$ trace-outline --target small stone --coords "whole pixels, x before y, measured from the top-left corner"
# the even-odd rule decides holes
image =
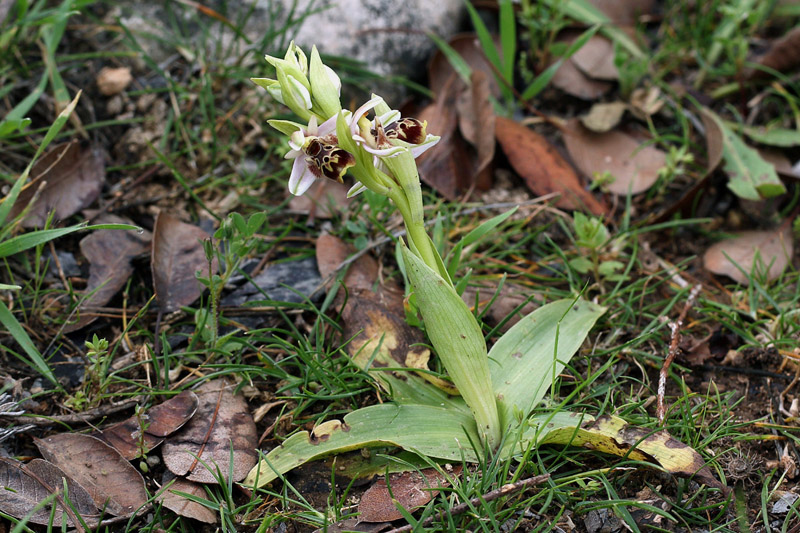
[[[104,67],[98,74],[97,79],[97,83],[100,93],[106,96],[110,96],[118,94],[126,89],[133,79],[129,67],[124,67],[116,68]]]
[[[771,511],[772,514],[786,514],[792,506],[797,500],[800,496],[797,494],[790,492],[785,492],[780,498],[780,499],[773,504]]]

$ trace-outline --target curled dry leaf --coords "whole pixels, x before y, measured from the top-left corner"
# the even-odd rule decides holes
[[[789,31],[786,35],[781,38],[774,41],[769,49],[757,62],[764,68],[787,74],[798,66],[800,66],[800,25]],[[751,78],[770,76],[770,74],[761,69],[752,69],[748,73]]]
[[[130,68],[124,67],[116,68],[104,67],[98,74],[97,79],[98,91],[105,96],[111,96],[124,91],[133,80],[131,73]]]
[[[130,230],[97,230],[84,237],[80,242],[81,251],[90,264],[90,274],[85,293],[89,294],[79,307],[79,319],[77,323],[68,325],[64,330],[68,332],[75,331],[93,322],[97,317],[82,315],[80,312],[90,308],[104,306],[126,283],[134,270],[131,260],[149,250],[152,234],[146,231],[139,232]],[[130,220],[112,215],[107,215],[97,220],[98,223],[109,223],[132,224]]]
[[[256,463],[257,457],[256,449],[257,443],[256,427],[243,396],[233,394],[233,385],[222,378],[201,384],[195,391],[199,401],[197,412],[185,426],[166,440],[162,449],[163,460],[168,469],[177,475],[186,476],[189,480],[204,483],[219,483],[217,468],[226,481],[233,472],[233,481],[241,481]],[[234,462],[231,466],[231,453]]]
[[[540,196],[552,193],[561,193],[555,205],[567,209],[580,209],[585,208],[597,215],[605,213],[606,207],[584,189],[576,173],[545,138],[526,127],[512,120],[497,116],[496,131],[497,139],[515,171],[523,178],[531,191]]]
[[[105,508],[111,513],[117,516],[130,516],[147,503],[148,497],[143,479],[140,473],[112,447],[92,436],[80,434],[62,433],[42,439],[37,439],[35,443],[44,458],[57,466],[87,490],[98,507]]]
[[[17,518],[22,518],[33,512],[29,519],[30,523],[46,525],[50,523],[50,517],[53,504],[41,508],[34,512],[34,508],[54,493],[60,495],[54,502],[57,508],[53,516],[52,526],[61,527],[64,515],[68,524],[74,525],[75,511],[89,524],[97,523],[99,510],[86,490],[53,464],[41,459],[35,459],[27,464],[0,457],[0,511]],[[63,498],[63,480],[66,480],[71,508]]]
[[[588,114],[580,117],[581,122],[585,127],[594,132],[599,133],[607,132],[618,125],[628,106],[624,103],[620,102],[613,102],[609,103],[597,103],[592,106]]]
[[[452,467],[452,472],[447,475],[433,468],[390,475],[388,485],[386,479],[381,479],[374,484],[363,494],[358,507],[360,521],[368,522],[383,522],[396,520],[402,518],[403,514],[397,509],[398,505],[410,512],[426,504],[439,493],[439,489],[450,485],[448,477],[461,475],[461,465]]]
[[[748,275],[752,273],[765,273],[768,280],[773,280],[779,277],[790,262],[793,252],[793,242],[789,226],[771,231],[751,231],[740,233],[736,237],[718,242],[711,246],[704,254],[703,261],[706,269],[716,274],[726,275],[742,285],[749,284]]]
[[[593,179],[607,172],[615,180],[604,187],[609,191],[618,195],[636,194],[646,191],[657,181],[659,170],[665,165],[666,157],[663,151],[649,145],[643,145],[630,136],[620,131],[612,131],[600,134],[594,133],[583,127],[576,119],[571,119],[564,128],[564,140],[571,157],[578,168],[585,174]]]
[[[204,499],[208,498],[207,494],[202,484],[194,482],[181,478],[176,478],[169,486],[162,489],[156,497],[156,501],[160,502],[167,508],[181,516],[212,524],[217,522],[217,516],[214,511],[203,505],[187,498],[179,493],[183,493],[190,494],[196,497]]]
[[[612,84],[605,81],[592,79],[585,75],[575,64],[571,59],[567,59],[560,66],[550,81],[554,86],[571,95],[584,100],[590,101],[598,99],[611,89]]]
[[[91,204],[98,197],[105,179],[105,166],[102,153],[99,149],[83,146],[78,140],[52,147],[37,162],[31,171],[32,180],[20,194],[9,214],[12,218],[20,214],[33,201],[32,207],[21,223],[26,228],[43,227],[50,212],[54,211],[56,220],[65,219]]]
[[[203,287],[197,279],[196,272],[200,271],[204,277],[209,277],[209,264],[206,258],[202,242],[210,236],[199,227],[182,222],[177,218],[162,211],[157,215],[153,233],[151,259],[151,266],[156,297],[161,309],[168,313],[176,311],[182,306],[189,305],[199,298],[203,291]],[[212,270],[216,271],[216,258],[212,264]]]
[[[163,442],[164,438],[181,428],[196,412],[198,405],[198,399],[195,393],[187,390],[168,400],[147,410],[140,418],[135,416],[92,435],[112,446],[124,457],[128,460],[132,460],[152,450]],[[144,432],[141,431],[144,423]]]
[[[603,36],[595,35],[589,39],[587,43],[574,53],[571,60],[580,71],[590,78],[611,81],[619,80],[619,72],[614,63],[614,47],[611,41]]]

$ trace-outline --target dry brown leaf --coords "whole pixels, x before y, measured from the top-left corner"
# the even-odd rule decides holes
[[[36,439],[35,443],[44,458],[57,466],[87,490],[97,506],[102,509],[105,505],[108,511],[117,516],[129,516],[145,505],[148,499],[143,478],[139,472],[112,447],[92,436],[82,434],[62,433],[42,439]]]
[[[571,60],[585,75],[593,79],[597,79],[609,81],[615,81],[619,79],[619,72],[614,62],[614,47],[612,42],[603,36],[595,35],[589,39],[586,44],[574,53]]]
[[[781,176],[796,179],[800,179],[800,172],[793,167],[791,162],[784,152],[768,148],[758,148],[757,150],[763,159],[774,166],[776,171]]]
[[[726,275],[742,285],[750,284],[747,275],[753,272],[767,272],[767,280],[773,280],[779,277],[790,262],[793,254],[793,245],[790,227],[769,231],[751,231],[739,233],[736,237],[718,242],[711,246],[704,254],[703,261],[706,269],[716,274]]]
[[[572,61],[568,59],[562,63],[551,80],[552,84],[566,93],[581,99],[589,101],[595,100],[607,93],[611,89],[612,84],[605,81],[592,79],[585,75]]]
[[[552,193],[561,193],[560,197],[556,202],[557,206],[567,209],[587,209],[594,214],[602,214],[606,211],[605,206],[584,189],[574,170],[545,138],[526,127],[510,119],[497,117],[496,129],[497,139],[515,171],[523,178],[531,191],[540,196]]]
[[[66,480],[70,503],[81,517],[89,524],[95,524],[99,518],[99,512],[96,505],[87,491],[53,464],[41,459],[34,459],[27,465],[11,459],[0,458],[0,511],[18,518],[23,518],[33,511],[29,519],[29,523],[46,525],[50,523],[50,517],[53,503],[34,512],[34,508],[54,493],[61,495],[54,503],[58,506],[53,517],[52,525],[61,528],[62,518],[66,513],[68,524],[73,525],[74,512],[61,504],[68,505],[63,498],[63,480]]]
[[[381,479],[374,484],[363,494],[358,507],[360,521],[368,522],[383,522],[396,520],[402,518],[403,514],[396,508],[398,504],[410,513],[426,504],[439,493],[439,488],[446,487],[450,485],[447,475],[432,468],[422,470],[390,475],[388,486],[385,479]],[[458,476],[461,471],[461,465],[456,465],[450,476]]]
[[[162,489],[156,497],[156,501],[160,502],[167,508],[181,516],[212,524],[217,522],[217,516],[214,511],[203,505],[176,493],[179,492],[186,493],[206,500],[208,496],[202,484],[193,482],[182,478],[178,478],[166,488]]]
[[[708,175],[715,170],[722,161],[723,153],[723,132],[719,125],[719,123],[706,113],[701,113],[701,117],[705,128],[705,135],[707,151],[706,171]]]
[[[197,414],[178,432],[173,434],[163,443],[162,454],[166,467],[176,475],[183,476],[188,474],[187,478],[191,481],[206,483],[218,483],[217,468],[226,481],[232,469],[234,482],[244,479],[257,460],[257,437],[255,424],[248,410],[247,404],[241,394],[233,395],[234,386],[224,379],[218,379],[204,383],[194,391],[199,399]],[[233,454],[233,464],[231,468],[231,449]]]
[[[496,80],[492,66],[487,60],[476,34],[472,33],[464,33],[453,36],[448,43],[461,57],[473,71],[479,71],[486,75],[489,93],[497,99],[501,96],[500,88]],[[445,92],[450,78],[455,72],[446,56],[438,49],[430,61],[428,68],[429,86],[436,96],[437,100],[443,98],[446,94],[439,94]],[[502,54],[499,46],[497,46],[498,54]]]
[[[131,73],[130,68],[126,67],[115,68],[105,67],[100,70],[97,76],[97,84],[99,92],[105,96],[111,96],[124,91],[133,80]]]
[[[55,211],[55,220],[63,220],[91,204],[98,197],[105,179],[105,166],[102,153],[99,149],[84,147],[77,140],[52,147],[38,160],[31,171],[32,180],[20,194],[10,213],[11,218],[16,217],[34,200],[32,207],[21,223],[26,228],[43,227],[51,211]]]
[[[125,285],[134,270],[130,261],[149,250],[152,233],[145,231],[138,232],[130,230],[95,230],[80,241],[81,252],[90,263],[89,278],[85,292],[88,296],[80,305],[77,323],[66,326],[64,331],[69,332],[78,330],[94,321],[98,317],[90,315],[81,315],[80,311],[95,307],[103,307]],[[95,221],[101,223],[133,224],[130,220],[112,215],[106,215]]]
[[[632,137],[620,131],[612,131],[600,134],[591,132],[581,125],[577,119],[571,119],[564,128],[564,140],[571,157],[578,168],[586,175],[593,179],[607,172],[614,178],[613,182],[605,186],[608,191],[621,196],[641,193],[650,188],[657,181],[659,170],[665,165],[666,157],[664,152],[652,146],[639,143]]]
[[[490,96],[489,76],[480,70],[473,70],[471,77],[471,85],[463,89],[456,101],[459,121],[459,128],[463,137],[476,149],[477,157],[474,170],[479,188],[488,189],[491,184],[491,170],[490,165],[494,158],[496,145],[495,132],[496,118]]]
[[[796,26],[781,38],[773,42],[770,48],[757,62],[763,67],[774,70],[781,73],[787,74],[800,65],[800,26]],[[753,69],[748,72],[749,76],[753,78],[760,77],[770,76],[770,74],[759,69]]]
[[[164,438],[181,428],[196,412],[198,405],[198,399],[194,392],[188,390],[146,411],[142,416],[141,420],[135,416],[92,435],[115,447],[126,460],[132,460],[142,455],[143,450],[148,453],[163,442]],[[143,433],[141,426],[142,422],[147,425]]]
[[[367,533],[379,533],[384,530],[394,528],[390,522],[375,523],[363,522],[354,518],[328,524],[323,528],[319,528],[313,531],[313,533],[348,533],[352,532]]]
[[[592,106],[588,114],[580,117],[581,122],[585,127],[594,132],[599,133],[607,132],[618,125],[628,106],[624,103],[620,102],[613,102],[609,103],[597,103]]]
[[[184,223],[177,218],[162,211],[156,218],[152,239],[151,266],[156,297],[160,307],[166,313],[174,312],[182,306],[189,305],[199,298],[204,288],[196,278],[196,272],[200,271],[207,278],[209,274],[209,265],[204,252],[202,241],[209,239],[209,235],[199,227]],[[216,272],[216,258],[211,266]]]
[[[347,197],[348,186],[331,180],[317,180],[305,194],[298,196],[292,196],[289,202],[289,211],[321,219],[329,219],[335,214],[339,214],[345,211],[350,201]]]

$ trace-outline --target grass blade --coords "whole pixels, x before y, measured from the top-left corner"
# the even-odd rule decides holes
[[[48,365],[36,348],[29,336],[2,300],[0,300],[0,322],[22,348],[29,358],[29,360],[15,353],[23,362],[38,372],[49,381],[60,389],[61,387]]]

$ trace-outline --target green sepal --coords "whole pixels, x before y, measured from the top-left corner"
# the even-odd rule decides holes
[[[312,100],[315,104],[315,110],[325,119],[326,119],[340,112],[341,108],[339,97],[339,89],[334,83],[323,64],[316,46],[312,47],[309,75],[311,87]]]
[[[282,133],[288,136],[290,136],[299,130],[302,130],[306,127],[296,122],[287,120],[271,119],[266,121],[270,126]]]
[[[306,121],[310,118],[312,114],[310,110],[311,107],[310,92],[309,90],[308,101],[296,92],[302,88],[295,86],[292,80],[297,81],[297,78],[288,75],[282,70],[278,68],[277,73],[278,81],[281,87],[284,100],[284,104],[303,120]]]

